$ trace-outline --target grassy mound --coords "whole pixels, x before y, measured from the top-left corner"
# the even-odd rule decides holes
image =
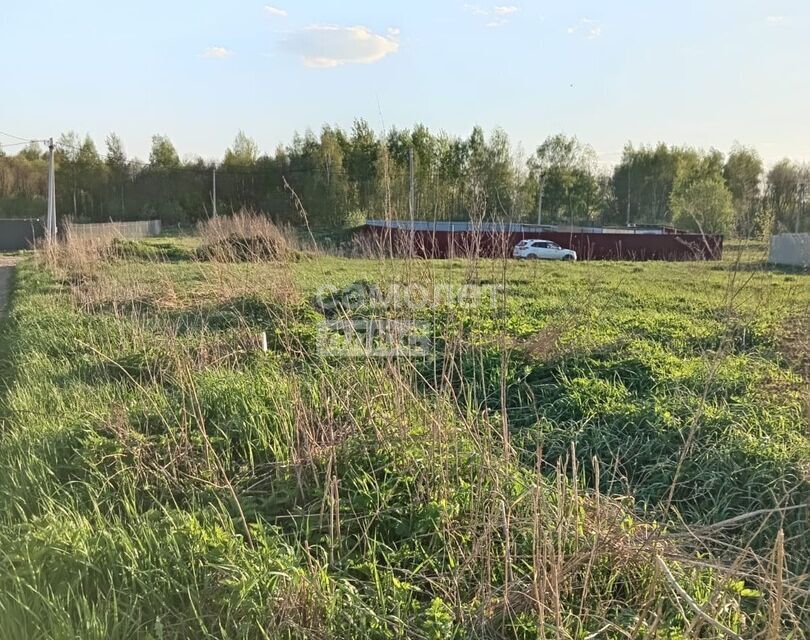
[[[198,259],[225,262],[280,261],[295,259],[301,255],[291,234],[285,233],[266,216],[243,211],[230,216],[211,218],[198,224],[198,232],[203,239],[196,253]]]

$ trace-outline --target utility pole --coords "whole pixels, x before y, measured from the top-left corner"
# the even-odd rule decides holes
[[[46,218],[46,238],[50,241],[55,241],[57,234],[56,213],[55,190],[54,143],[51,137],[48,141],[48,160],[49,164],[48,173],[47,217]]]
[[[627,196],[626,219],[626,226],[630,228],[631,214],[631,201],[630,197],[631,193],[631,184],[630,180],[631,176],[631,166],[632,165],[628,164],[627,177]]]
[[[213,216],[215,217],[218,215],[217,210],[217,202],[216,179],[216,165],[213,168],[212,194],[212,200]]]
[[[409,150],[409,212],[411,221],[413,224],[415,217],[415,182],[414,159],[414,154],[412,146]]]
[[[540,172],[538,180],[538,190],[537,213],[537,224],[538,226],[542,225],[542,204],[544,192],[545,174],[542,172]]]
[[[800,231],[800,216],[803,212],[804,206],[804,201],[806,184],[802,181],[798,186],[798,202],[796,207],[795,226],[795,232],[797,235]]]

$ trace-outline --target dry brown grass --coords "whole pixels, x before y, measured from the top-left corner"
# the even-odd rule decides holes
[[[108,237],[97,238],[74,232],[74,227],[69,221],[64,228],[64,237],[62,241],[52,241],[46,240],[37,245],[36,257],[42,263],[49,267],[58,278],[80,279],[96,271],[106,258],[106,252],[112,242],[112,238]]]
[[[232,215],[212,217],[198,224],[197,231],[202,241],[197,255],[202,258],[222,262],[230,262],[263,261],[267,260],[282,261],[294,259],[300,251],[299,243],[292,231],[276,225],[270,218],[263,214],[244,209]]]

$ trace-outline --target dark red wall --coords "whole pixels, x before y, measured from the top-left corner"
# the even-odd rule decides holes
[[[604,234],[549,232],[517,232],[503,233],[487,231],[414,231],[371,226],[364,226],[361,232],[367,240],[381,249],[396,255],[412,253],[421,257],[443,258],[476,255],[491,257],[510,256],[515,245],[522,239],[543,239],[555,242],[561,246],[576,251],[580,260],[716,260],[722,258],[723,236],[681,233],[665,234]]]

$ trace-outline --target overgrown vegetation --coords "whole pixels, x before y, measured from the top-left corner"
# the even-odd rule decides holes
[[[767,169],[756,150],[736,145],[727,153],[661,144],[654,147],[628,145],[611,171],[599,170],[595,150],[576,139],[561,134],[549,136],[526,159],[500,128],[488,133],[476,126],[467,138],[432,132],[422,125],[378,135],[365,120],[357,120],[350,131],[325,125],[317,135],[308,130],[271,154],[260,155],[257,143],[240,131],[221,162],[207,162],[199,158],[184,162],[167,136],[154,135],[148,163],[127,158],[122,140],[113,133],[106,138],[106,152],[101,154],[90,136],[82,140],[72,131],[60,137],[57,149],[56,182],[57,210],[77,221],[161,218],[164,224],[192,224],[212,214],[213,171],[217,176],[216,198],[220,214],[247,209],[270,212],[277,223],[301,223],[289,194],[289,185],[306,200],[312,226],[336,230],[354,226],[385,211],[393,217],[409,217],[409,153],[413,151],[415,183],[414,200],[417,217],[432,220],[487,219],[535,222],[539,214],[545,224],[678,224],[690,229],[732,233],[745,238],[810,229],[805,187],[810,175],[809,166],[786,159]],[[44,216],[47,171],[42,149],[35,144],[14,156],[0,157],[0,217]]]
[[[196,254],[200,259],[227,262],[238,262],[259,260],[286,261],[300,255],[297,249],[297,241],[294,232],[281,230],[266,216],[252,212],[241,211],[233,215],[213,217],[197,224],[197,232],[202,240]]]
[[[259,237],[256,225],[246,219],[211,223],[195,246],[159,240],[90,247],[76,242],[52,248],[20,266],[11,316],[3,325],[0,469],[0,637],[106,638],[696,638],[805,638],[808,625],[808,399],[805,344],[796,328],[810,316],[810,275],[766,270],[749,249],[721,263],[521,263],[474,260],[420,261],[326,257],[298,260],[275,228],[262,227],[274,250],[203,262],[196,257],[222,239]],[[319,328],[325,318],[372,319],[382,316],[420,320],[434,332],[430,357],[340,359],[319,352]],[[495,294],[467,304],[430,294],[444,285],[496,287]],[[392,295],[399,288],[417,286],[425,304]],[[383,310],[368,301],[372,288],[387,300]]]

